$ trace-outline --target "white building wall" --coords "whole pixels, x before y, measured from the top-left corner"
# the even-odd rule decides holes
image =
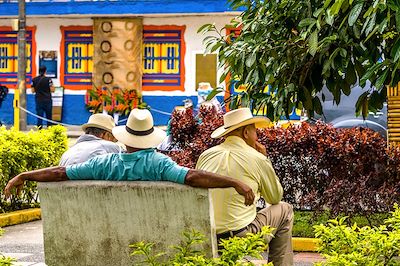
[[[221,14],[214,14],[210,15],[179,16],[173,17],[144,17],[143,25],[185,25],[186,27],[184,38],[186,48],[185,59],[185,91],[174,91],[170,92],[160,91],[145,91],[143,95],[166,95],[170,96],[187,95],[195,95],[197,84],[195,84],[196,72],[196,65],[195,58],[196,54],[203,53],[204,49],[203,40],[205,36],[197,33],[197,30],[203,25],[207,23],[215,23],[216,27],[220,28],[229,23],[234,16]],[[31,18],[27,17],[27,26],[36,26],[36,45],[37,49],[36,60],[38,69],[39,60],[38,52],[44,50],[54,50],[58,52],[58,78],[52,80],[56,86],[60,86],[60,77],[61,33],[60,26],[89,26],[94,24],[92,18]],[[11,26],[11,19],[0,19],[0,26]],[[87,91],[78,91],[66,90],[65,94],[85,94]]]

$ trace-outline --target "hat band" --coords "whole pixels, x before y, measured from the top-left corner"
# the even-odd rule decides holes
[[[139,136],[144,136],[149,135],[154,132],[154,127],[150,128],[149,130],[141,131],[137,131],[132,129],[127,126],[125,126],[127,132],[134,135]]]

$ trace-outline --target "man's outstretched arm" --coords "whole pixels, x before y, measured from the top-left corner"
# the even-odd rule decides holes
[[[193,170],[189,170],[185,178],[185,184],[193,187],[210,188],[226,188],[233,187],[240,195],[244,196],[246,205],[252,205],[254,202],[255,195],[250,187],[242,182],[236,179],[209,172],[200,170],[195,170],[191,169]]]
[[[25,181],[51,182],[64,181],[68,180],[66,173],[66,168],[62,166],[57,166],[53,167],[30,171],[19,174],[9,181],[4,191],[5,197],[8,198],[11,196],[11,191],[15,186],[17,194],[19,194],[23,186]]]

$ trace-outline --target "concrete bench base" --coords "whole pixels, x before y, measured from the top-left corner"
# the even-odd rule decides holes
[[[38,187],[41,202],[44,236],[45,261],[48,266],[79,265],[93,266],[110,265],[135,265],[139,258],[130,256],[131,250],[128,246],[133,243],[143,241],[156,243],[154,248],[156,252],[166,251],[171,245],[179,245],[182,238],[182,232],[195,229],[204,234],[207,239],[202,248],[211,256],[216,254],[216,244],[212,213],[210,206],[208,189],[197,189],[168,182],[125,182],[103,181],[65,181],[67,182],[40,183]]]

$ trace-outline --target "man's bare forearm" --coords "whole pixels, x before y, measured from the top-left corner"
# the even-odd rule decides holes
[[[204,171],[200,170],[195,170],[191,169],[187,174],[185,178],[185,184],[193,187],[210,188],[226,188],[233,187],[240,195],[244,196],[245,201],[244,204],[247,205],[253,205],[255,196],[254,193],[250,187],[244,183],[236,179],[209,172]]]
[[[43,169],[35,170],[27,172],[21,173],[20,176],[24,181],[30,181],[47,182],[51,182],[64,181],[68,180],[68,178],[66,174],[66,168],[62,166],[57,166],[55,167],[51,167]]]
[[[189,185],[189,186],[205,188],[222,188],[237,187],[238,183],[238,180],[228,177],[222,176],[218,174],[213,173],[200,170],[189,170],[189,171],[185,179],[185,184]]]

